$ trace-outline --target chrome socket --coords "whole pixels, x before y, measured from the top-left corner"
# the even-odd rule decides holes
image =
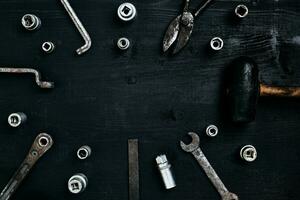
[[[213,38],[212,38],[210,42],[210,46],[212,50],[217,51],[221,50],[223,48],[224,44],[223,40],[219,37],[215,37]]]
[[[45,42],[42,44],[42,49],[45,53],[49,53],[48,54],[53,52],[55,48],[55,47],[54,43],[53,43],[49,41]]]
[[[176,187],[176,184],[174,179],[173,174],[171,170],[171,166],[168,161],[166,155],[163,154],[156,157],[156,162],[159,170],[166,189],[170,189]]]
[[[119,38],[117,42],[117,45],[120,50],[126,50],[130,47],[130,43],[129,39],[128,39],[124,37],[120,38]]]
[[[132,4],[127,2],[122,4],[118,7],[118,8],[117,12],[118,16],[121,20],[126,22],[129,21],[133,20],[136,16],[137,12],[135,6]]]
[[[36,30],[40,28],[41,24],[41,22],[40,18],[33,14],[25,14],[22,18],[21,22],[24,28],[30,31]]]
[[[206,132],[207,136],[212,137],[213,137],[217,136],[218,132],[218,127],[214,125],[210,125],[206,128]]]
[[[252,162],[256,160],[257,158],[257,152],[254,146],[250,145],[245,145],[247,146],[242,147],[240,151],[240,157],[244,160],[248,162]]]
[[[80,173],[74,175],[69,179],[68,184],[68,188],[71,193],[76,194],[83,192],[86,188],[88,184],[88,180],[86,176],[84,174]]]
[[[91,155],[92,152],[90,147],[86,145],[81,147],[77,150],[77,157],[81,160],[83,160],[87,158]]]
[[[13,113],[9,115],[8,119],[8,123],[10,126],[15,128],[20,126],[22,124],[26,122],[27,118],[26,114],[22,112],[16,112],[18,113]]]
[[[239,18],[245,18],[248,14],[249,12],[248,7],[242,4],[238,5],[235,9],[235,15]]]

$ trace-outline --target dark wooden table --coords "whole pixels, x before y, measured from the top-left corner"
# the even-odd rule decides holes
[[[300,85],[300,13],[300,0],[246,0],[242,2],[250,8],[249,16],[239,23],[232,18],[233,9],[242,1],[218,0],[196,20],[193,35],[187,47],[176,56],[162,55],[162,37],[169,23],[182,9],[182,0],[134,0],[138,13],[137,19],[131,24],[121,24],[116,17],[116,8],[123,2],[119,0],[74,0],[70,2],[93,39],[93,45],[90,51],[82,56],[77,56],[74,51],[84,43],[59,0],[1,0],[0,5],[0,41],[1,47],[0,66],[31,67],[40,70],[45,80],[54,81],[57,86],[52,90],[38,89],[30,75],[0,75],[0,185],[2,189],[24,158],[35,136],[42,131],[52,135],[55,143],[52,149],[43,157],[23,183],[13,198],[17,200],[31,199],[56,200],[80,199],[85,200],[113,200],[128,199],[128,189],[127,138],[138,138],[140,146],[140,191],[142,200],[206,200],[219,199],[218,194],[192,156],[183,152],[179,146],[179,142],[189,130],[200,133],[202,149],[227,187],[244,200],[299,200],[300,169],[300,101],[295,99],[260,99],[257,109],[257,120],[245,126],[237,126],[229,122],[223,95],[225,69],[232,60],[242,55],[252,56],[259,65],[261,81],[270,84],[294,86]],[[155,155],[166,153],[176,175],[177,187],[169,191],[164,190],[154,161]],[[76,172],[86,173],[90,181],[86,192],[76,196],[69,194],[67,187],[67,179]],[[42,19],[42,28],[35,32],[26,32],[19,21],[25,13],[34,13]],[[258,149],[258,159],[248,165],[239,159],[239,149],[246,144],[253,144]],[[8,127],[7,116],[16,111],[26,112],[29,121],[23,127],[15,129]],[[215,36],[223,37],[225,48],[216,54],[208,53],[208,41]],[[89,159],[81,161],[76,158],[76,149],[85,144],[91,145],[93,153]],[[122,36],[129,37],[133,45],[127,52],[121,53],[115,47],[116,40]],[[204,129],[210,122],[220,127],[220,134],[214,140],[205,136]],[[40,49],[43,41],[53,41],[57,48],[53,54],[45,55]],[[200,2],[193,0],[191,7],[195,8]]]

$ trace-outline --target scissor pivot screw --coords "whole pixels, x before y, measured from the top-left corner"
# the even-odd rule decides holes
[[[130,3],[126,2],[126,3],[121,4],[118,9],[117,12],[117,13],[119,17],[122,21],[129,21],[135,18],[137,11],[136,13],[136,9],[134,5]]]
[[[246,6],[242,4],[238,5],[235,9],[235,13],[237,17],[242,18],[246,17],[247,16],[249,11],[248,10],[247,6]]]
[[[219,37],[216,37],[212,38],[210,42],[210,46],[212,50],[218,51],[222,49],[224,44],[223,40]]]

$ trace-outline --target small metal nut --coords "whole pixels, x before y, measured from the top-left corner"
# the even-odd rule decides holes
[[[120,38],[119,38],[117,42],[117,45],[120,50],[125,50],[129,48],[130,47],[130,43],[129,39],[128,39],[124,37]]]
[[[24,28],[30,31],[36,30],[36,29],[40,28],[41,24],[41,20],[36,15],[32,14],[25,14],[22,18],[21,22]]]
[[[86,188],[88,183],[88,179],[87,178],[84,174],[80,173],[74,175],[69,179],[68,184],[68,188],[71,193],[76,194],[83,192]]]
[[[27,119],[27,118],[26,114],[21,112],[16,112],[18,113],[13,113],[9,115],[8,119],[8,123],[10,126],[15,128],[19,126],[24,123]]]
[[[119,17],[122,21],[129,21],[134,19],[137,13],[136,10],[135,6],[132,4],[127,2],[122,4],[118,7],[117,13]]]
[[[249,11],[248,10],[247,6],[246,6],[242,4],[238,5],[235,9],[235,13],[237,17],[242,18],[246,17],[247,16]]]
[[[212,137],[213,137],[217,136],[218,132],[218,130],[217,126],[213,125],[209,125],[206,129],[206,132],[207,136]]]
[[[222,49],[224,44],[223,40],[219,37],[215,37],[211,39],[210,43],[211,49],[216,50],[214,51],[218,51]]]
[[[91,155],[91,151],[92,152],[90,147],[86,145],[81,147],[77,150],[77,157],[81,160],[83,160],[87,158]]]
[[[247,146],[242,147],[240,151],[240,157],[244,160],[248,162],[252,162],[256,160],[257,156],[257,152],[254,146],[250,145],[245,145]]]
[[[176,184],[174,179],[173,174],[171,170],[171,166],[168,161],[166,155],[163,154],[156,157],[156,162],[159,170],[166,189],[170,189],[176,187]]]
[[[53,43],[49,41],[45,42],[42,44],[42,50],[47,53],[52,53],[54,51],[55,47],[54,43]]]

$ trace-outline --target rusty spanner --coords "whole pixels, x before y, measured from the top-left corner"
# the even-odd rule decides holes
[[[187,133],[192,137],[192,142],[188,145],[181,141],[180,142],[181,147],[184,151],[192,153],[212,183],[217,190],[223,200],[238,200],[238,196],[236,194],[229,192],[215,171],[212,167],[202,151],[199,146],[200,142],[200,138],[199,137],[196,133],[190,132],[191,133]]]
[[[50,149],[53,144],[53,140],[52,140],[51,136],[45,133],[40,133],[35,139],[29,152],[24,160],[18,169],[0,194],[0,200],[9,200],[10,198],[19,186],[20,184],[34,165],[38,160],[41,157]]]

